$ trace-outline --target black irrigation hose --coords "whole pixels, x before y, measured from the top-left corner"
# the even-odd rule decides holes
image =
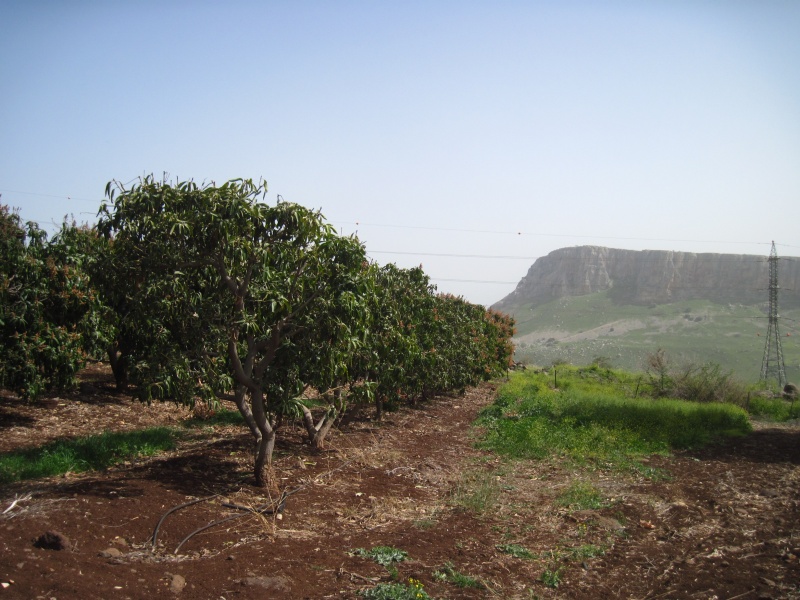
[[[182,540],[176,548],[173,554],[177,554],[182,545],[194,536],[210,528],[246,515],[247,514],[265,514],[269,515],[283,512],[288,497],[306,488],[311,483],[307,483],[287,492],[282,493],[277,507],[273,509],[268,508],[274,503],[268,503],[256,508],[233,504],[234,503],[222,503],[223,507],[244,511],[244,514],[233,515],[211,523],[195,530]],[[178,510],[188,507],[201,502],[210,500],[219,496],[219,493],[209,496],[193,500],[174,507],[167,511],[161,518],[155,528],[152,537],[152,549],[156,548],[158,532],[162,524],[167,517]],[[318,478],[324,475],[328,475],[344,468],[354,461],[354,459],[346,462],[334,469],[317,477]]]
[[[283,494],[276,509],[271,509],[272,503],[265,504],[254,509],[249,507],[234,505],[225,505],[230,507],[245,511],[245,514],[237,514],[221,519],[199,528],[187,535],[178,545],[174,551],[174,554],[177,554],[183,544],[196,535],[206,530],[229,521],[239,518],[248,514],[264,514],[269,515],[278,513],[282,513],[285,505],[285,501],[288,494]]]
[[[174,507],[167,511],[160,519],[155,528],[151,537],[151,544],[153,549],[155,549],[157,542],[157,538],[159,530],[162,524],[167,517],[178,510],[188,507],[201,502],[210,500],[218,496],[217,494],[193,500]]]

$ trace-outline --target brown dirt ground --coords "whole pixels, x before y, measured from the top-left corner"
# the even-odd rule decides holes
[[[16,484],[0,489],[0,550],[0,599],[178,598],[182,599],[285,598],[290,599],[359,598],[358,592],[392,577],[387,569],[350,551],[388,545],[407,551],[410,559],[397,565],[398,580],[417,579],[434,598],[663,598],[734,599],[800,598],[800,428],[760,426],[752,435],[696,451],[649,459],[649,466],[666,471],[670,478],[656,481],[611,472],[575,470],[559,460],[509,464],[475,448],[477,432],[471,425],[478,411],[493,400],[495,386],[488,385],[386,415],[381,424],[360,413],[341,423],[323,453],[313,454],[294,428],[282,430],[275,465],[288,496],[281,518],[237,512],[221,504],[226,501],[257,507],[270,501],[251,485],[249,439],[245,429],[221,426],[201,428],[175,451],[154,458],[134,460],[105,471]],[[7,394],[0,399],[0,452],[60,437],[178,422],[193,416],[187,409],[166,404],[147,407],[114,392],[106,371],[96,368],[87,372],[81,393],[29,406]],[[603,509],[574,511],[558,505],[558,494],[575,481],[586,481],[600,489],[610,505]],[[483,588],[462,588],[433,575],[447,564],[478,581]],[[49,530],[68,538],[69,548],[56,550],[35,547],[34,541]],[[155,550],[149,541],[160,518],[172,507],[209,495],[214,497],[177,511],[163,521]],[[245,515],[195,535],[176,553],[179,542],[195,529],[235,513]],[[533,558],[517,558],[497,547],[513,544],[529,550]],[[549,587],[540,579],[548,573],[558,573],[558,587]],[[485,492],[482,512],[467,502]],[[593,558],[579,552],[602,547],[605,553]]]

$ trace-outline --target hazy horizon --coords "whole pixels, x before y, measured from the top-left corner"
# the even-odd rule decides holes
[[[0,98],[0,202],[20,208],[22,217],[52,228],[66,213],[93,223],[108,180],[129,182],[142,175],[221,182],[239,177],[268,180],[270,203],[280,197],[318,209],[343,234],[357,233],[373,259],[405,267],[422,265],[439,289],[488,306],[509,294],[537,258],[567,246],[594,245],[624,249],[768,255],[774,239],[780,256],[800,255],[800,35],[800,3],[783,1],[527,2],[313,2],[197,1],[107,3],[91,0],[72,3],[9,0],[0,5],[0,78],[5,92]]]

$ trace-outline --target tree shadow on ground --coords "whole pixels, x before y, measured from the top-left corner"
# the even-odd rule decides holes
[[[800,464],[800,429],[774,428],[757,430],[746,436],[730,438],[697,450],[688,452],[686,455],[702,460],[712,460],[731,463],[745,461],[756,463],[788,463],[796,465]]]

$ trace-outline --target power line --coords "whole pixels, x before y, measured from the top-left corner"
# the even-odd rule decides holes
[[[497,259],[516,260],[536,260],[541,257],[524,256],[496,255],[465,254],[447,253],[437,253],[410,251],[394,251],[372,250],[367,250],[367,254],[390,254],[405,255],[428,256],[444,257],[465,258]]]
[[[335,221],[334,224],[341,224],[370,227],[422,230],[429,231],[508,235],[539,237],[552,237],[598,239],[610,239],[632,241],[661,242],[702,243],[727,244],[736,244],[745,245],[749,244],[768,245],[772,242],[739,241],[735,240],[704,240],[632,237],[614,236],[585,235],[561,233],[550,233],[498,230],[469,229],[406,225],[355,222]]]
[[[430,281],[441,281],[454,282],[469,283],[492,284],[517,284],[519,281],[498,281],[480,280],[458,279],[442,278],[434,277],[430,277]]]
[[[568,233],[552,233],[499,230],[452,228],[428,226],[405,225],[340,221],[337,221],[333,224],[341,224],[370,227],[422,230],[428,231],[491,234],[496,235],[511,235],[537,237],[551,237],[589,239],[600,239],[653,242],[732,244],[745,245],[751,244],[768,245],[772,242],[765,242],[730,240],[702,240],[614,236],[584,235]],[[0,192],[72,200],[102,202],[104,199],[76,197],[66,194],[60,195],[18,190],[0,189]],[[784,244],[775,245],[790,248],[800,248],[800,246]],[[523,257],[508,257],[514,259]],[[95,214],[83,212],[81,214]]]
[[[76,200],[98,202],[102,202],[102,199],[96,199],[84,198],[67,195],[59,195],[39,193],[16,190],[0,189],[0,192],[5,193],[10,193],[52,198],[72,200]]]
[[[463,258],[499,259],[516,260],[537,260],[546,256],[496,255],[472,254],[444,253],[437,253],[417,251],[399,251],[371,250],[367,249],[367,254],[387,254]],[[702,254],[716,254],[720,256],[714,262],[734,262],[748,264],[767,264],[769,259],[760,257],[760,255],[734,255],[727,258],[726,253],[698,253]],[[637,264],[648,263],[663,263],[663,258],[638,258]],[[570,261],[585,262],[584,257],[576,256],[563,257],[559,256],[557,260],[561,262]],[[690,252],[677,251],[653,250],[649,252],[688,254],[699,254]],[[603,264],[587,263],[586,267],[603,267]],[[648,251],[644,250],[623,250],[640,254]],[[743,260],[738,256],[751,256],[756,258],[750,260]],[[790,260],[786,258],[781,260]]]

